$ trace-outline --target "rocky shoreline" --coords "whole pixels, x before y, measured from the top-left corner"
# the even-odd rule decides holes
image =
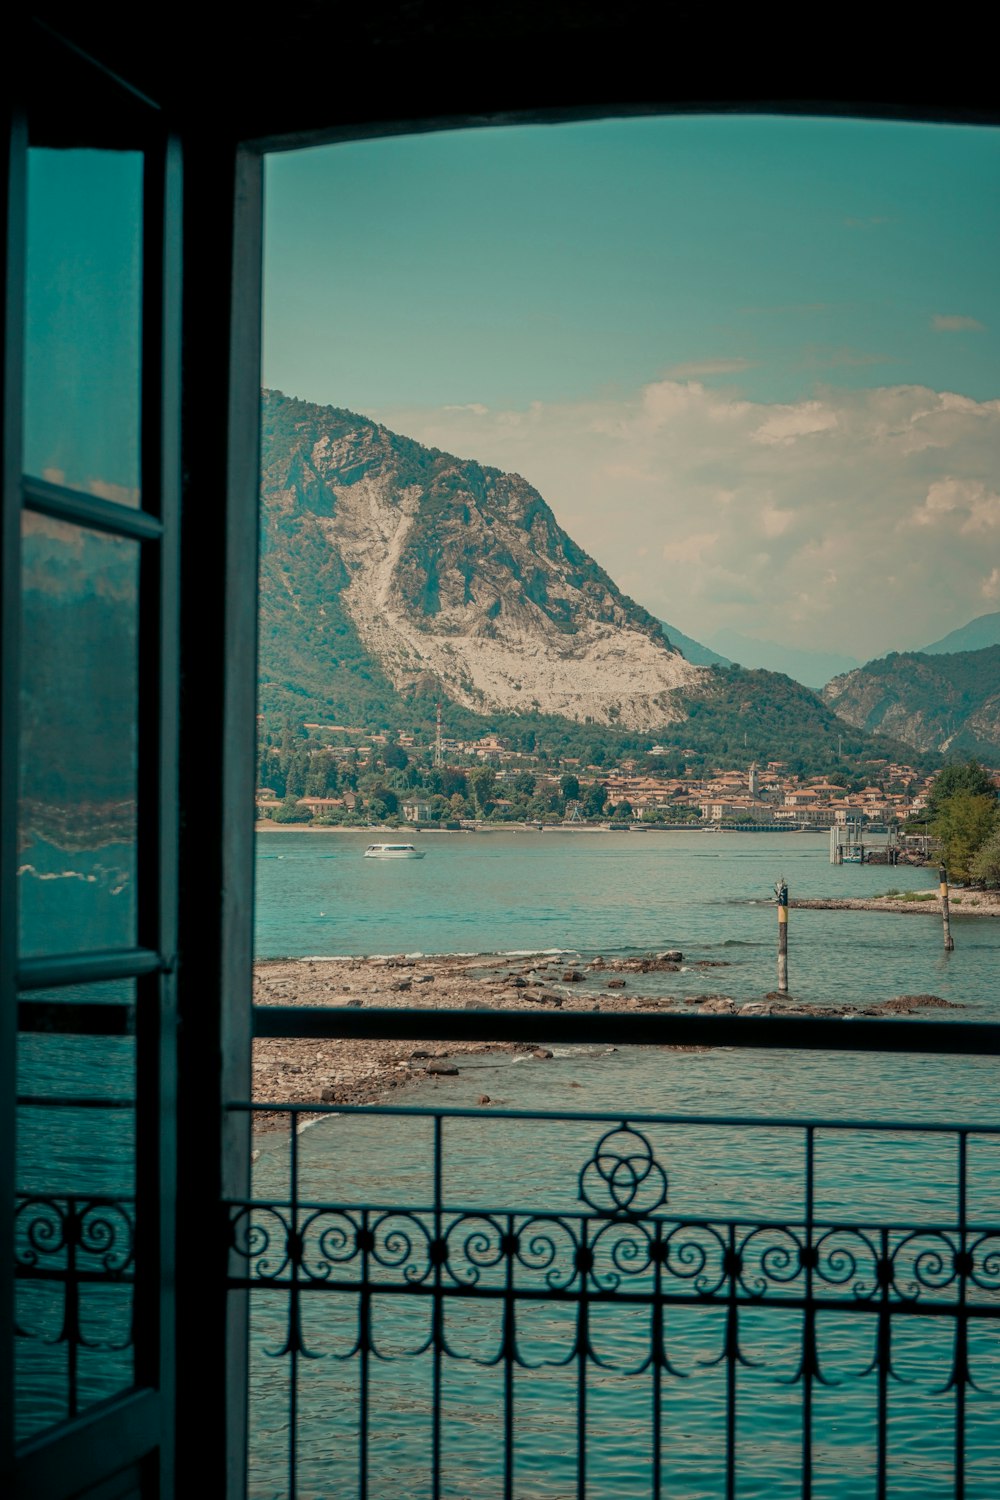
[[[618,959],[568,960],[566,955],[395,957],[269,960],[255,964],[254,1004],[344,1007],[428,1007],[456,1009],[530,1010],[539,1007],[569,1011],[713,1013],[751,1017],[765,1015],[890,1016],[961,1007],[934,995],[897,996],[862,1008],[819,1006],[772,993],[741,1004],[720,990],[684,997],[647,993],[653,986],[643,977],[697,970],[708,976],[731,966],[725,959],[686,959],[678,949],[662,953]],[[261,1038],[254,1044],[253,1097],[262,1107],[256,1123],[264,1128],[280,1119],[266,1108],[281,1103],[361,1104],[385,1102],[421,1079],[458,1073],[462,1056],[520,1052],[545,1063],[552,1054],[536,1044],[345,1039],[333,1040]]]
[[[863,898],[844,898],[790,899],[789,906],[805,910],[854,910],[880,912],[917,913],[941,916],[940,898],[935,887],[932,892]],[[953,915],[984,917],[1000,917],[1000,892],[950,888],[949,903]]]

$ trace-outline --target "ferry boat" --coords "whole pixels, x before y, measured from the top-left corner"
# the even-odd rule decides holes
[[[364,857],[373,858],[418,859],[425,857],[425,851],[416,849],[413,844],[398,844],[379,843],[369,845],[364,852]]]

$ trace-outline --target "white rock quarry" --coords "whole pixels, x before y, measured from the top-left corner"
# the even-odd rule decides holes
[[[407,687],[421,673],[437,676],[449,697],[473,710],[536,711],[644,730],[686,718],[683,705],[674,699],[676,689],[697,687],[708,674],[644,631],[593,617],[589,599],[550,566],[551,597],[567,601],[576,620],[573,632],[562,630],[536,603],[511,587],[492,600],[493,610],[487,615],[480,597],[463,604],[453,579],[443,578],[442,595],[447,597],[438,614],[417,616],[407,603],[399,582],[400,563],[422,499],[419,487],[393,488],[381,474],[346,485],[331,485],[336,495],[335,515],[322,518],[321,527],[347,566],[352,579],[342,599],[365,645],[397,688]],[[337,455],[328,447],[312,456],[316,469],[336,467]]]

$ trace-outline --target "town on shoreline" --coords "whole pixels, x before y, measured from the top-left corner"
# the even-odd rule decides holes
[[[365,732],[345,725],[309,723],[295,731],[287,724],[278,744],[262,739],[255,801],[259,826],[370,827],[458,831],[489,828],[658,829],[696,828],[779,831],[907,827],[914,841],[921,837],[921,822],[935,777],[900,761],[876,760],[818,775],[806,775],[797,764],[777,759],[739,769],[704,769],[690,753],[655,744],[606,766],[582,761],[579,757],[521,748],[493,733],[468,741],[439,738],[431,745],[417,744],[414,733]]]

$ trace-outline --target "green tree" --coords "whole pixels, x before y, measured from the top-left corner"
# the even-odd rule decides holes
[[[483,816],[487,816],[493,805],[495,798],[496,777],[493,768],[484,765],[472,770],[468,777],[469,789],[478,809]]]
[[[287,772],[286,785],[286,796],[299,798],[305,794],[306,781],[309,769],[309,759],[307,753],[303,750],[298,750],[293,756]]]
[[[941,841],[944,863],[951,878],[964,882],[972,878],[972,864],[977,853],[987,842],[1000,824],[997,800],[991,788],[990,795],[978,795],[966,790],[957,791],[946,800],[931,825],[931,833]]]
[[[578,800],[580,796],[580,784],[578,779],[575,775],[567,773],[561,778],[560,785],[561,795],[565,801]]]
[[[996,790],[989,775],[980,763],[971,758],[967,763],[946,766],[934,780],[927,805],[927,815],[932,821],[939,816],[945,803],[957,794],[967,793],[973,796],[987,796],[996,801]]]
[[[591,818],[600,817],[607,800],[607,789],[601,782],[595,782],[586,788],[583,806],[584,815]]]
[[[379,805],[381,809],[380,816],[395,815],[399,808],[399,800],[396,792],[382,783],[372,788],[370,795],[370,806]]]
[[[281,824],[296,823],[305,823],[311,821],[311,810],[306,807],[300,807],[295,797],[289,797],[285,798],[274,810],[272,814],[273,821]]]
[[[970,866],[970,875],[975,882],[990,888],[1000,887],[1000,827],[996,827],[979,848],[973,857]]]

